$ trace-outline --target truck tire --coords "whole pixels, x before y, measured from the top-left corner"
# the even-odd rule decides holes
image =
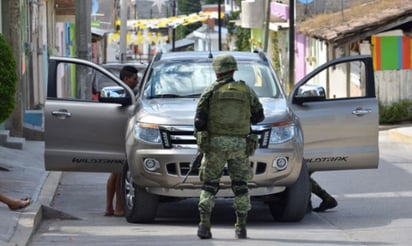
[[[279,199],[269,202],[269,208],[272,216],[274,220],[284,222],[297,222],[301,221],[304,217],[306,213],[310,198],[311,190],[308,170],[305,162],[303,161],[301,171],[298,178],[294,184],[288,187],[281,193],[277,195]]]
[[[128,164],[126,163],[123,168],[121,183],[122,199],[123,206],[126,220],[130,223],[143,223],[152,222],[155,218],[157,213],[158,203],[158,196],[147,192],[144,187],[141,187],[135,184],[131,176],[131,174],[128,168]]]

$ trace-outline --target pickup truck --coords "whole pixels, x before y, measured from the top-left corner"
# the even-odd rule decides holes
[[[202,183],[198,176],[198,170],[189,171],[190,165],[197,152],[193,125],[196,105],[202,90],[216,79],[212,66],[212,57],[223,52],[179,52],[163,53],[159,52],[148,65],[136,91],[132,90],[118,78],[102,67],[91,62],[73,58],[49,57],[47,100],[44,107],[45,123],[45,170],[93,172],[122,172],[122,200],[127,221],[133,223],[149,222],[155,219],[159,203],[198,197]],[[259,137],[259,146],[254,155],[249,158],[254,177],[248,184],[252,198],[266,203],[274,220],[292,222],[304,219],[311,194],[309,176],[312,172],[321,171],[377,168],[379,159],[378,136],[378,102],[375,92],[372,58],[368,56],[355,56],[339,58],[316,68],[294,86],[287,95],[269,59],[261,52],[230,52],[237,60],[239,69],[235,73],[235,79],[241,79],[254,89],[264,107],[265,120],[251,128]],[[97,72],[113,82],[110,88],[103,88],[97,100],[92,100],[88,93],[89,83]],[[225,171],[217,197],[226,198],[233,197],[230,180]],[[112,97],[106,92],[116,90],[116,84],[122,93]]]

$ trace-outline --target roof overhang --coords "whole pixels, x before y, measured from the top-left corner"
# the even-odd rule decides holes
[[[297,32],[316,39],[322,40],[336,47],[343,45],[343,44],[365,39],[373,35],[390,30],[412,21],[412,2],[405,1],[398,5],[394,3],[387,8],[379,11],[373,9],[373,6],[367,5],[363,6],[368,11],[356,9],[362,15],[350,18],[350,12],[339,13],[331,14],[327,16],[323,16],[323,21],[312,18],[297,25]],[[328,23],[328,20],[338,20],[342,20],[335,23]],[[344,11],[351,11],[350,9]]]

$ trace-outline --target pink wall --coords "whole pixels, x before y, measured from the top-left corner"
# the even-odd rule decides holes
[[[295,76],[296,82],[303,78],[305,76],[306,72],[306,36],[305,36],[301,34],[296,34],[295,47]]]
[[[289,6],[281,3],[273,2],[271,4],[271,16],[279,17],[285,20],[288,20],[289,18]]]

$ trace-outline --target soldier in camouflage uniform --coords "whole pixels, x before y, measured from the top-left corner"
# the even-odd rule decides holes
[[[212,237],[210,229],[211,225],[210,219],[212,210],[215,204],[215,196],[219,189],[219,184],[226,162],[228,166],[228,172],[232,181],[232,189],[235,195],[233,204],[236,214],[235,234],[237,238],[246,238],[246,227],[247,213],[251,209],[250,196],[248,192],[248,182],[253,176],[249,161],[249,154],[247,150],[247,137],[250,133],[251,123],[256,124],[264,119],[263,109],[255,92],[242,81],[234,81],[233,75],[238,66],[233,56],[225,54],[215,57],[212,65],[218,79],[203,91],[198,104],[195,119],[195,132],[200,152],[204,153],[200,170],[200,179],[204,182],[198,204],[200,216],[200,221],[197,236],[202,239],[207,239]]]

